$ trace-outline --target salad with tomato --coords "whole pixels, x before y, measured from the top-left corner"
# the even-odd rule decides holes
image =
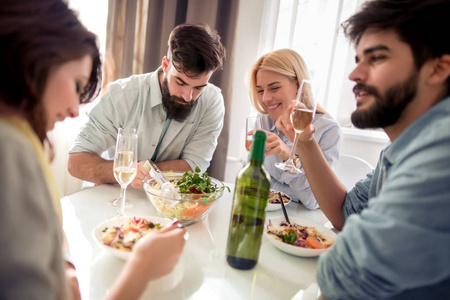
[[[118,226],[105,227],[102,231],[100,235],[101,241],[106,245],[115,249],[126,251],[131,251],[134,246],[137,242],[140,239],[151,231],[158,230],[164,227],[159,223],[149,221],[144,218],[138,218],[135,217],[128,219],[126,223]]]
[[[180,196],[180,199],[171,199],[161,195],[160,187],[158,183],[147,185],[144,181],[144,188],[150,200],[157,210],[166,218],[177,218],[182,224],[191,223],[205,215],[213,206],[216,200],[221,197],[225,189],[230,191],[229,187],[225,186],[219,181],[209,176],[207,172],[201,173],[200,167],[196,167],[193,172],[187,171],[180,175],[167,173],[165,175],[172,183]]]
[[[283,220],[277,228],[270,220],[267,226],[267,233],[272,237],[282,242],[293,245],[299,247],[315,249],[325,249],[330,247],[334,243],[334,238],[325,236],[314,227],[310,227],[297,224],[294,222],[288,223]]]
[[[229,187],[226,186],[218,187],[217,184],[213,183],[210,176],[206,172],[202,173],[198,165],[193,172],[188,171],[183,174],[181,179],[176,182],[176,187],[178,187],[179,193],[194,194],[209,194],[214,193],[222,189],[222,190],[226,188],[230,191]]]

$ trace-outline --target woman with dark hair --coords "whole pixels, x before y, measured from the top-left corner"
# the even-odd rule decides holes
[[[63,241],[59,196],[49,165],[49,155],[44,152],[44,145],[48,143],[47,132],[53,128],[55,123],[69,117],[77,116],[80,103],[88,102],[98,94],[101,81],[101,62],[95,35],[85,29],[71,10],[61,0],[23,1],[10,1],[0,0],[0,136],[2,140],[0,147],[0,167],[3,173],[0,188],[2,198],[0,202],[0,242],[2,246],[0,252],[0,299],[55,299],[80,298],[77,280],[64,274],[73,273],[73,266],[64,263],[62,249]],[[183,248],[185,230],[171,226],[161,232],[148,235],[137,244],[130,259],[108,297],[119,299],[136,299],[143,291],[149,281],[171,272]],[[164,260],[156,253],[164,253]],[[66,283],[71,286],[70,293]]]

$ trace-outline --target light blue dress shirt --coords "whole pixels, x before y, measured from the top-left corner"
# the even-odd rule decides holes
[[[309,186],[305,173],[297,174],[292,174],[283,171],[275,167],[275,164],[281,161],[276,154],[265,157],[264,166],[271,176],[271,188],[282,192],[290,196],[292,200],[301,202],[306,208],[311,209],[318,208],[318,204]],[[332,118],[324,114],[316,114],[312,124],[317,128],[314,135],[328,163],[334,168],[339,158],[340,134],[341,133],[339,124]],[[292,149],[292,143],[287,139],[283,133],[276,128],[275,123],[269,116],[260,114],[261,128],[276,134],[284,143]]]
[[[87,152],[103,156],[108,159],[113,158],[117,132],[119,127],[136,128],[138,136],[138,160],[143,161],[151,158],[156,147],[166,118],[166,113],[163,107],[160,87],[158,79],[158,71],[133,76],[113,82],[108,88],[108,92],[90,112],[88,121],[82,129],[69,153],[82,152]],[[157,154],[156,162],[169,160],[184,159],[193,170],[198,165],[203,172],[208,168],[217,145],[217,141],[222,129],[225,109],[221,89],[209,83],[198,99],[196,104],[191,113],[184,122],[178,122],[172,119]],[[108,150],[108,154],[103,153]]]
[[[354,189],[349,192],[342,207],[345,225],[331,250],[320,256],[317,277],[322,293],[330,299],[450,299],[450,97],[436,105],[414,122],[391,144],[382,151],[376,170],[357,183]]]

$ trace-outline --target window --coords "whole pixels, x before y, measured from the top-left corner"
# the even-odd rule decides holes
[[[269,2],[265,12],[267,23],[264,29],[267,37],[263,40],[260,46],[260,54],[266,53],[273,50],[284,48],[290,48],[300,53],[307,63],[311,78],[315,83],[315,94],[319,98],[319,102],[330,114],[334,116],[343,127],[351,127],[350,116],[355,107],[354,95],[351,90],[354,84],[347,78],[354,66],[354,59],[355,53],[353,47],[344,36],[340,24],[353,14],[359,8],[359,0],[279,0]]]
[[[104,53],[106,40],[106,30],[108,7],[108,1],[97,1],[75,0],[69,0],[68,3],[70,8],[74,10],[77,13],[80,20],[86,28],[96,34],[98,38],[101,53]]]
[[[80,129],[87,119],[86,113],[92,107],[93,103],[82,105],[79,110],[81,114],[76,118],[72,119],[68,118],[63,122],[57,122],[54,129],[48,134],[54,146],[55,154],[55,158],[52,163],[52,169],[55,175],[59,189],[64,195],[68,195],[77,191],[81,188],[82,181],[73,177],[68,173],[67,168],[68,152],[72,145]],[[69,0],[69,7],[77,13],[82,23],[91,31],[97,35],[101,53],[104,53],[106,37],[106,27],[108,7],[108,1],[97,1],[75,0]],[[80,285],[84,283],[80,282]]]

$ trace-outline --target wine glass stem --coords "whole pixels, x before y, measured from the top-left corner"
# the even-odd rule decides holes
[[[291,149],[291,151],[290,156],[288,160],[289,164],[293,164],[293,159],[295,152],[296,145],[299,137],[299,135],[300,134],[296,133],[295,134],[293,145]]]
[[[121,197],[120,202],[121,200],[120,209],[119,215],[123,216],[125,215],[124,210],[125,210],[126,194],[126,190],[127,186],[121,186]]]

